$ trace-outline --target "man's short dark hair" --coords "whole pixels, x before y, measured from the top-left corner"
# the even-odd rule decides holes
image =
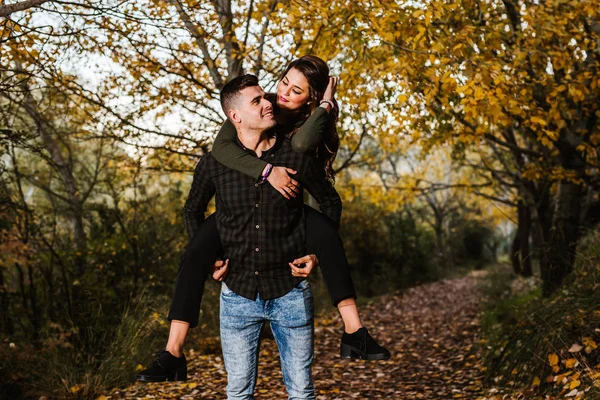
[[[258,79],[255,75],[251,74],[247,74],[242,76],[237,77],[225,84],[220,93],[220,100],[223,111],[227,115],[228,111],[232,108],[234,101],[242,90],[249,87],[259,86]]]

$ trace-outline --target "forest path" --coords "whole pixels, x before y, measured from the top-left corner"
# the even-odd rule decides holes
[[[360,308],[362,318],[373,336],[391,351],[392,359],[384,361],[353,361],[339,359],[339,342],[343,323],[335,310],[317,318],[315,324],[315,360],[313,370],[318,399],[338,400],[355,399],[392,399],[396,400],[421,399],[493,399],[482,386],[483,371],[479,340],[480,334],[478,319],[481,296],[477,286],[485,273],[480,271],[461,278],[441,281],[412,288],[400,295],[381,296],[367,306]],[[146,384],[137,383],[125,389],[113,392],[105,398],[204,399],[225,399],[226,373],[220,355],[202,355],[188,351],[188,381]],[[255,394],[257,400],[287,399],[280,371],[278,351],[275,342],[267,339],[261,342],[258,382]]]

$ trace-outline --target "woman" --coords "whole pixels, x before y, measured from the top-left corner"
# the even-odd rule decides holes
[[[314,56],[304,56],[290,64],[281,77],[273,103],[277,123],[277,133],[290,135],[294,150],[311,154],[322,163],[324,176],[333,181],[334,173],[332,167],[339,145],[339,139],[336,130],[337,109],[334,102],[336,79],[329,77],[329,68],[323,60]],[[138,374],[138,380],[147,381],[180,380],[185,378],[186,372],[183,346],[188,329],[197,325],[201,297],[204,282],[221,250],[214,215],[204,221],[183,255],[172,305],[168,319],[172,322],[166,349],[159,353],[150,368]],[[312,208],[305,206],[306,224],[306,243],[308,251],[317,255],[333,304],[337,306],[344,322],[345,331],[342,336],[341,353],[342,358],[385,359],[390,357],[389,352],[375,342],[361,323],[355,301],[356,296],[342,242],[332,221]],[[222,164],[263,181],[267,181],[286,198],[295,197],[298,193],[298,183],[288,175],[296,172],[288,168],[272,166],[241,148],[236,142],[237,134],[232,124],[227,120],[213,144],[212,154]],[[307,276],[311,271],[300,268],[303,260],[299,259],[290,264],[293,276]],[[228,265],[226,261],[217,263],[213,277],[218,280],[223,280]]]

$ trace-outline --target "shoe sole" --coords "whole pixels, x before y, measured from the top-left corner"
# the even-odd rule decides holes
[[[187,369],[183,369],[175,372],[174,374],[166,376],[160,376],[138,375],[136,376],[136,380],[140,382],[153,382],[176,381],[187,381]]]
[[[383,354],[369,354],[365,355],[361,354],[360,350],[350,345],[342,344],[340,354],[340,358],[345,359],[355,359],[375,361],[391,359],[391,355]]]

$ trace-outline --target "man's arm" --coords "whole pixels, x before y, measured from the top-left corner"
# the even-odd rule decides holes
[[[209,157],[213,157],[209,153],[200,159],[195,169],[192,185],[184,207],[184,222],[190,240],[204,219],[204,214],[211,199],[215,194],[216,190],[214,185],[209,175],[208,167]]]
[[[332,182],[326,179],[324,173],[323,166],[312,157],[305,157],[304,165],[298,177],[308,191],[317,200],[321,212],[332,220],[339,229],[342,210],[342,204],[340,196],[333,186]]]

